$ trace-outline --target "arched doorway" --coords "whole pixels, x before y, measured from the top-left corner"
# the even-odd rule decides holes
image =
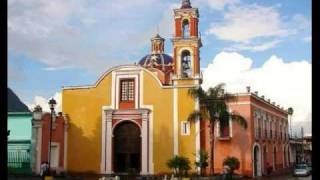
[[[288,161],[288,167],[292,166],[291,165],[291,158],[290,158],[291,156],[290,152],[291,154],[290,147],[288,146],[287,150],[288,148],[287,153],[288,159],[287,157]]]
[[[118,173],[121,172],[125,172],[132,171],[134,168],[136,172],[140,172],[141,168],[141,138],[140,134],[141,134],[139,126],[132,122],[127,121],[121,123],[116,126],[113,132],[114,135],[113,140],[113,168],[114,172]]]
[[[261,176],[261,160],[260,149],[258,145],[256,145],[254,146],[253,159],[254,163],[253,164],[254,168],[253,166],[253,175],[254,177]]]
[[[264,169],[263,167],[264,171],[264,174],[267,174],[267,170],[269,163],[267,160],[267,149],[266,144],[263,148],[263,159]]]

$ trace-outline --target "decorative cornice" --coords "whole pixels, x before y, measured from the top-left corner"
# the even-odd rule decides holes
[[[236,96],[248,96],[252,97],[257,100],[269,106],[270,107],[271,107],[283,113],[288,114],[288,112],[286,110],[282,109],[279,107],[273,104],[273,101],[272,103],[267,101],[268,100],[264,99],[263,98],[258,96],[257,94],[253,93],[234,93],[231,95]]]

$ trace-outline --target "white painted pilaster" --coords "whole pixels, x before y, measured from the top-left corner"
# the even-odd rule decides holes
[[[38,175],[40,172],[41,159],[42,147],[41,149],[42,143],[42,126],[40,122],[40,127],[38,129],[38,136],[37,141],[38,139],[37,146],[37,160],[36,171]]]
[[[141,150],[142,160],[141,167],[141,175],[148,174],[148,159],[149,155],[148,148],[148,115],[147,113],[143,113],[142,116],[142,125],[141,136],[142,142],[141,146],[142,146]]]
[[[200,121],[198,117],[195,122],[195,127],[196,135],[195,139],[196,137],[196,144],[195,142],[196,148],[195,146],[196,152],[196,161],[199,161],[200,156],[199,152],[200,152],[201,145],[200,147]],[[199,100],[197,97],[195,104],[195,110],[198,111],[199,109]],[[198,166],[197,170],[200,174],[200,166],[199,168]]]
[[[174,102],[173,107],[173,116],[174,114],[173,123],[173,137],[174,139],[173,138],[174,145],[173,143],[174,151],[174,155],[178,155],[179,154],[178,139],[179,134],[178,131],[178,89],[175,87],[174,86],[173,93],[173,104]]]
[[[64,126],[64,170],[67,171],[67,159],[68,151],[67,153],[68,143],[68,129],[69,125],[68,122],[68,118],[65,114],[63,117],[64,117],[64,123],[65,121]]]
[[[101,167],[100,171],[102,174],[105,173],[106,169],[106,160],[105,156],[106,152],[106,145],[105,140],[106,142],[105,136],[106,132],[105,134],[106,126],[106,117],[105,112],[103,107],[102,110],[102,120],[101,118],[102,122],[101,121],[102,125],[102,132],[101,130],[102,134],[102,139],[101,143],[102,147],[101,152],[101,162],[100,169]]]
[[[106,137],[105,135],[106,141],[106,159],[105,157],[106,165],[106,174],[111,174],[112,172],[112,136],[113,138],[112,129],[112,111],[107,111],[106,118]]]

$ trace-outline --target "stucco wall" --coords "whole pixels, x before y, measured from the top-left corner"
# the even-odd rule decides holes
[[[144,71],[143,76],[144,81],[143,84],[144,91],[143,97],[143,101],[144,105],[152,105],[153,107],[153,151],[154,169],[154,173],[161,173],[168,172],[169,170],[166,165],[168,159],[172,158],[173,154],[173,89],[165,89],[161,88],[158,82],[148,73]]]
[[[70,121],[70,126],[68,131],[67,170],[73,172],[89,172],[100,173],[101,153],[101,122],[102,106],[111,106],[111,101],[112,73],[110,72],[102,78],[100,82],[96,87],[64,89],[62,93],[62,106],[63,112],[69,115]],[[174,116],[173,111],[173,87],[162,87],[157,78],[150,72],[141,68],[142,72],[142,80],[139,85],[143,87],[138,91],[142,97],[141,108],[150,108],[152,111],[152,120],[153,125],[150,129],[153,133],[153,164],[154,174],[172,172],[167,167],[166,162],[173,157],[173,120]],[[188,157],[193,165],[195,158],[195,149],[194,124],[191,125],[191,134],[188,136],[180,136],[180,122],[186,120],[188,115],[193,111],[195,106],[194,101],[187,93],[188,88],[180,88],[177,93],[178,105],[178,118],[179,154]]]
[[[101,122],[102,106],[107,106],[111,104],[111,74],[107,74],[95,88],[71,89],[66,89],[62,91],[62,111],[68,115],[70,120],[70,125],[68,131],[67,167],[69,172],[89,172],[100,173],[101,151]]]

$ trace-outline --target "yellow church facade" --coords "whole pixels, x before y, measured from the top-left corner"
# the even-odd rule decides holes
[[[165,163],[176,155],[188,157],[194,172],[195,168],[194,164],[200,147],[200,125],[198,121],[191,123],[187,121],[189,114],[195,110],[199,109],[199,103],[188,94],[188,89],[201,86],[201,79],[199,49],[201,45],[201,40],[198,34],[199,13],[197,8],[193,8],[188,0],[183,0],[180,9],[174,9],[175,34],[172,40],[173,46],[172,57],[164,53],[164,39],[157,34],[151,41],[151,52],[140,60],[137,64],[116,66],[106,71],[93,86],[84,86],[64,87],[62,91],[62,111],[68,115],[69,124],[66,141],[67,146],[65,154],[66,158],[66,171],[71,172],[91,172],[101,174],[109,174],[126,172],[130,169],[134,169],[141,174],[156,174],[172,172]]]

